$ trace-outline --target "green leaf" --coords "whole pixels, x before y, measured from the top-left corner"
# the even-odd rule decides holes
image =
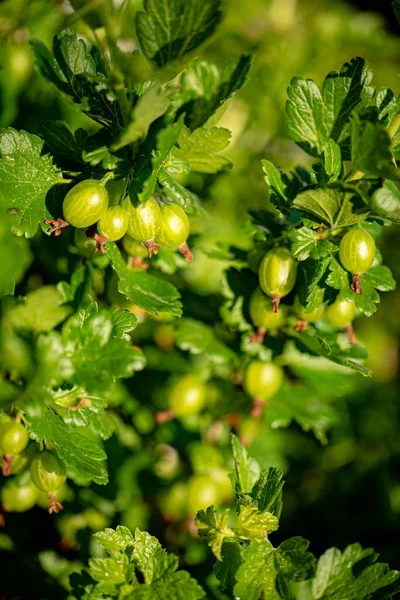
[[[241,504],[236,526],[236,531],[240,538],[246,540],[258,542],[264,541],[268,534],[277,530],[279,526],[279,522],[276,516],[265,510],[261,512],[256,507],[247,505],[242,505]],[[221,560],[221,556],[217,557]]]
[[[311,331],[301,332],[291,331],[290,336],[298,341],[299,345],[307,349],[310,354],[317,356],[322,356],[328,358],[336,363],[349,368],[367,377],[371,376],[372,373],[370,369],[349,358],[347,353],[341,350],[341,348],[336,344],[329,344],[322,334],[317,333],[313,334]]]
[[[153,63],[155,67],[160,68],[164,67],[173,61],[177,61],[178,65],[200,45],[213,34],[222,18],[222,7],[221,0],[193,0],[189,3],[184,0],[144,0],[144,11],[139,11],[136,16],[136,29],[139,42],[142,50],[147,59]],[[177,65],[176,72],[181,69]]]
[[[292,205],[299,210],[308,213],[317,217],[323,222],[329,224],[332,228],[346,227],[362,221],[368,216],[368,212],[354,212],[354,207],[352,201],[355,195],[351,192],[344,192],[340,190],[328,188],[324,189],[308,190],[297,195]]]
[[[327,443],[326,431],[337,421],[337,416],[333,407],[329,405],[326,401],[321,399],[321,395],[309,386],[303,385],[298,385],[295,390],[292,386],[283,386],[276,397],[276,401],[270,403],[268,407],[263,413],[263,420],[274,428],[283,427],[287,427],[295,420],[304,431],[312,431],[317,438],[322,443]],[[307,347],[308,352],[318,354],[310,343],[311,347]]]
[[[225,541],[228,541],[235,537],[235,533],[228,525],[229,509],[226,509],[223,514],[218,516],[212,505],[205,510],[207,511],[201,510],[196,514],[195,523],[198,528],[198,534],[200,538],[206,538],[209,545],[217,560],[222,561],[222,547]]]
[[[236,578],[237,583],[234,587],[234,595],[242,600],[258,600],[262,597],[266,600],[280,600],[275,585],[276,571],[274,561],[274,552],[269,542],[265,542],[259,543],[253,542],[246,547],[242,553],[243,564],[237,569]]]
[[[387,131],[383,126],[369,122],[366,123],[364,128],[360,134],[359,127],[359,121],[354,117],[352,121],[352,161],[355,167],[364,173],[366,177],[381,177],[398,179],[398,173],[391,150],[391,139]]]
[[[282,471],[276,467],[269,467],[269,469],[264,469],[261,473],[259,478],[252,489],[251,495],[257,504],[259,512],[268,511],[279,518],[280,515],[282,490],[284,484]]]
[[[234,488],[237,494],[243,493],[248,495],[252,490],[257,477],[258,465],[255,460],[249,457],[247,451],[236,436],[232,434],[231,439],[233,456],[235,463],[235,471],[230,477]]]
[[[159,173],[165,163],[169,161],[172,149],[176,144],[180,135],[183,123],[183,118],[180,118],[177,122],[159,131],[156,137],[156,148],[150,157],[146,155],[135,170],[133,179],[129,187],[129,193],[131,198],[135,203],[137,200],[137,196],[140,192],[140,201],[144,202],[152,196],[155,190]]]
[[[168,174],[166,170],[160,169],[158,176],[158,181],[163,189],[163,193],[174,202],[188,209],[192,208],[194,205],[194,200],[193,196],[190,191],[185,188]]]
[[[339,178],[342,166],[340,146],[332,139],[330,138],[327,142],[324,148],[323,153],[323,161],[326,172],[329,177],[329,181],[334,181]]]
[[[9,311],[8,316],[14,326],[18,329],[29,330],[35,333],[50,331],[67,318],[72,310],[69,306],[63,305],[63,299],[62,295],[55,286],[44,286],[28,293],[23,302],[18,304]]]
[[[373,96],[374,89],[369,86],[372,78],[372,72],[369,68],[368,63],[364,58],[356,57],[344,64],[341,68],[339,72],[335,71],[330,72],[325,79],[323,87],[324,111],[324,116],[325,126],[329,136],[337,142],[343,140],[343,134],[346,130],[351,115],[354,111],[359,112]]]
[[[130,377],[134,371],[144,367],[144,360],[140,351],[130,346],[130,341],[119,327],[118,320],[124,318],[123,329],[126,325],[124,310],[120,318],[118,313],[104,310],[93,314],[68,328],[63,333],[64,354],[63,373],[76,384],[89,386],[93,382],[107,381],[111,378]],[[129,322],[129,332],[133,323]],[[117,337],[118,332],[122,337]]]
[[[310,79],[306,80],[296,77],[291,80],[291,84],[287,91],[289,99],[286,104],[286,111],[289,118],[288,129],[290,137],[302,147],[311,153],[316,151],[317,155],[321,153],[327,140],[326,128],[324,122],[324,108],[322,96],[315,82]]]
[[[78,432],[76,428],[67,424],[49,408],[45,408],[41,416],[29,417],[29,425],[28,427],[31,438],[39,442],[43,442],[47,444],[53,443],[56,451],[67,467],[70,468],[79,475],[80,480],[87,482],[93,481],[99,484],[106,484],[108,480],[107,472],[105,468],[104,463],[106,456],[103,450],[95,443]]]
[[[53,39],[53,53],[51,53],[41,41],[35,39],[30,42],[35,56],[37,68],[43,77],[67,100],[77,105],[79,109],[103,126],[113,128],[120,126],[122,120],[120,115],[119,106],[114,95],[108,88],[105,73],[97,71],[95,60],[88,50],[84,41],[78,37],[74,31],[66,29]]]
[[[94,534],[94,537],[101,547],[105,549],[108,553],[113,554],[119,551],[124,551],[129,546],[133,545],[134,541],[132,533],[127,527],[121,526],[117,526],[116,530],[109,528]]]
[[[0,205],[6,210],[12,209],[12,215],[11,224],[13,232],[22,236],[31,237],[36,233],[39,223],[45,224],[43,220],[53,218],[47,205],[55,186],[63,181],[60,171],[53,165],[52,158],[49,154],[43,153],[44,142],[38,137],[23,131],[19,132],[10,128],[0,132]]]
[[[176,316],[181,316],[181,304],[179,301],[180,294],[173,285],[161,279],[137,269],[130,269],[124,260],[118,247],[112,243],[107,244],[106,252],[112,263],[113,268],[117,273],[119,278],[118,287],[119,292],[123,294],[138,306],[149,313],[156,316],[160,313],[170,314]]]
[[[371,549],[362,549],[361,544],[354,544],[347,547],[342,554],[337,548],[331,548],[321,556],[318,562],[316,575],[312,582],[312,595],[315,600],[365,600],[375,598],[382,600],[388,600],[400,590],[400,573],[396,571],[390,571],[386,564],[376,562],[379,556]]]
[[[132,559],[137,567],[141,572],[144,578],[145,583],[135,587],[134,597],[144,600],[151,600],[154,598],[177,600],[195,600],[205,597],[204,591],[200,587],[195,580],[191,578],[187,572],[183,571],[177,571],[178,565],[178,559],[174,555],[168,554],[162,548],[157,539],[145,532],[140,531],[137,527],[135,531],[134,542],[134,549],[132,555]]]
[[[383,291],[389,291],[395,288],[395,282],[389,269],[381,265],[376,267],[372,267],[368,272],[363,275],[361,287],[363,292],[362,295],[356,294],[350,289],[351,281],[350,275],[340,264],[336,259],[332,258],[329,265],[330,273],[326,279],[326,283],[333,288],[340,290],[342,297],[349,301],[354,301],[358,309],[367,316],[371,316],[376,310],[375,304],[380,302],[380,298],[376,290]]]
[[[399,223],[400,221],[400,192],[394,181],[386,180],[381,188],[377,189],[373,194],[371,200],[371,207],[373,211],[382,216],[389,219],[394,222]]]
[[[327,256],[320,260],[309,259],[301,264],[299,276],[300,287],[299,292],[300,301],[306,308],[307,312],[310,312],[317,308],[324,300],[325,287],[325,277],[324,277],[331,260],[330,256]]]
[[[216,562],[214,569],[215,574],[220,583],[223,590],[232,591],[235,584],[235,578],[237,570],[242,563],[241,556],[241,549],[239,543],[234,542],[223,543],[221,555],[222,556],[221,560]]]
[[[253,56],[244,54],[237,60],[229,62],[221,72],[214,64],[202,59],[197,59],[190,64],[182,75],[182,82],[181,94],[176,102],[179,114],[185,114],[185,123],[192,131],[203,126],[218,109],[231,98],[244,86],[248,79],[253,60]]]
[[[169,88],[165,88],[155,83],[140,97],[132,111],[130,123],[121,132],[113,143],[111,147],[113,151],[117,150],[138,140],[145,138],[149,130],[151,124],[165,113],[169,107],[172,90]]]
[[[285,185],[283,181],[282,175],[278,169],[268,160],[262,160],[262,167],[265,174],[264,178],[270,189],[270,200],[275,207],[283,213],[289,206],[289,202],[286,194]]]
[[[216,339],[213,329],[209,326],[193,319],[183,319],[179,322],[177,334],[175,338],[175,344],[182,350],[187,350],[192,354],[196,355],[201,354],[205,354],[208,360],[216,364],[233,363],[236,359],[234,352],[223,343]]]
[[[175,156],[185,158],[193,171],[212,174],[232,166],[229,160],[218,154],[228,146],[231,134],[226,128],[213,128],[209,129],[201,128],[197,129],[191,133],[188,128],[183,127],[179,140],[179,151],[175,151]]]
[[[300,227],[302,228],[292,230],[289,237],[292,242],[291,250],[293,254],[299,261],[303,261],[310,257],[314,259],[324,258],[328,254],[337,250],[337,246],[327,240],[321,239],[321,236],[314,230],[307,227]]]
[[[310,545],[308,541],[298,536],[296,536],[282,542],[277,549],[275,555],[275,562],[278,571],[290,580],[295,581],[303,581],[311,578],[315,573],[316,560],[312,553],[307,551]]]
[[[29,245],[26,239],[20,238],[11,233],[9,226],[9,218],[4,218],[1,214],[0,221],[0,254],[2,258],[2,267],[0,270],[0,298],[4,295],[13,295],[15,286],[20,280],[32,261],[32,257],[30,252]]]
[[[77,140],[64,122],[60,121],[45,121],[41,124],[40,133],[43,138],[54,154],[55,153],[58,157],[77,162],[82,163],[82,149]]]

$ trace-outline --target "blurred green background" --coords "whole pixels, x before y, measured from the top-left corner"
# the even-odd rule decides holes
[[[218,124],[232,130],[232,143],[227,153],[234,168],[219,176],[193,176],[188,185],[202,198],[210,217],[198,227],[198,246],[220,241],[248,248],[245,224],[247,209],[265,205],[268,199],[260,162],[264,157],[284,167],[310,163],[304,153],[286,138],[285,91],[293,75],[313,78],[320,85],[328,71],[339,68],[347,60],[358,54],[368,59],[374,71],[374,85],[390,87],[399,94],[400,32],[387,2],[339,2],[331,0],[228,0],[226,19],[204,55],[220,65],[246,51],[256,55],[251,81],[231,103]],[[68,491],[63,513],[55,518],[38,508],[20,515],[8,515],[7,530],[0,534],[0,568],[6,587],[13,577],[24,578],[32,597],[64,598],[66,576],[76,562],[87,562],[91,532],[119,523],[146,528],[179,556],[201,582],[211,570],[211,558],[207,550],[193,537],[179,511],[179,482],[185,482],[192,471],[201,473],[208,463],[225,472],[230,466],[227,423],[203,423],[190,429],[175,423],[156,431],[150,406],[159,404],[153,389],[162,389],[168,377],[168,359],[177,360],[169,350],[169,326],[145,319],[134,335],[151,357],[150,368],[113,392],[112,401],[118,406],[118,395],[124,398],[118,433],[106,442],[111,482],[107,487],[73,488]],[[278,464],[285,472],[284,506],[280,530],[273,536],[276,542],[296,534],[311,540],[311,550],[318,555],[332,544],[342,548],[355,540],[375,548],[393,568],[400,568],[400,432],[398,358],[400,328],[399,291],[386,296],[373,319],[358,318],[355,333],[367,345],[374,376],[371,380],[339,374],[321,384],[321,396],[327,395],[339,414],[326,446],[295,425],[276,431],[266,424],[243,423],[239,432],[262,467]],[[82,127],[95,131],[95,124],[58,98],[34,71],[28,40],[37,37],[49,45],[54,34],[68,25],[93,42],[93,33],[73,12],[68,2],[43,0],[7,0],[0,3],[0,126],[39,132],[46,119],[68,120],[71,129]],[[198,251],[192,264],[182,275],[188,287],[185,300],[199,306],[199,295],[208,294],[209,311],[220,289],[220,277],[224,264]],[[66,258],[50,262],[55,242],[40,235],[32,241],[37,256],[19,293],[23,294],[41,284],[55,283],[64,277]],[[380,248],[396,279],[400,281],[400,248],[397,226],[385,234]],[[117,25],[121,48],[132,50],[133,18],[142,2],[130,0],[128,16]],[[159,350],[167,352],[163,368],[159,366]],[[230,395],[221,386],[216,393]],[[102,39],[102,29],[95,33]],[[207,584],[213,589],[212,577]]]

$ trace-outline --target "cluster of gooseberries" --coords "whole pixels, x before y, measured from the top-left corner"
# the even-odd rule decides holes
[[[4,476],[16,475],[7,481],[1,490],[1,501],[3,510],[7,512],[23,512],[30,509],[39,501],[41,492],[47,494],[50,504],[48,509],[49,513],[58,512],[62,509],[62,505],[57,501],[57,493],[63,485],[66,479],[66,471],[63,463],[55,453],[47,450],[35,454],[35,444],[29,444],[29,435],[23,424],[13,421],[8,415],[0,415],[0,449],[3,456],[3,464],[2,471]]]
[[[276,248],[268,251],[257,266],[260,286],[252,294],[249,305],[249,312],[253,323],[257,329],[251,337],[252,342],[262,343],[267,332],[277,330],[286,324],[289,307],[280,303],[281,298],[290,294],[296,284],[297,261],[287,248]],[[342,266],[354,276],[350,289],[357,294],[362,294],[360,283],[362,275],[371,267],[375,257],[375,245],[372,235],[360,228],[347,231],[340,242],[339,255]],[[253,399],[252,416],[259,417],[266,402],[277,393],[283,381],[283,371],[276,363],[254,360],[248,365],[243,381],[244,389]],[[295,297],[293,309],[298,319],[296,329],[305,330],[308,325],[325,317],[329,324],[336,329],[346,329],[349,335],[350,343],[355,344],[355,336],[352,326],[352,322],[356,315],[355,301],[344,299],[340,293],[333,303],[326,307],[323,303],[310,312],[306,311],[298,296]]]
[[[104,246],[107,241],[117,241],[121,239],[125,250],[132,256],[141,257],[143,248],[149,257],[156,253],[159,246],[169,249],[178,249],[188,262],[193,258],[188,246],[187,241],[190,231],[190,222],[185,212],[179,205],[162,203],[161,207],[153,197],[135,207],[127,196],[120,205],[109,206],[109,197],[105,185],[109,177],[105,177],[102,181],[90,179],[79,182],[67,194],[63,203],[63,211],[64,219],[47,220],[46,224],[53,226],[48,231],[57,235],[61,234],[61,229],[69,225],[79,229],[85,229],[90,228],[97,223],[97,232],[94,236],[96,243],[96,250],[105,251]]]

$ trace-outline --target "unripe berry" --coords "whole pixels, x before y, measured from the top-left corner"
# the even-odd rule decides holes
[[[355,317],[356,315],[356,306],[353,300],[347,301],[340,294],[332,305],[328,306],[325,314],[326,318],[331,325],[336,328],[339,329],[349,326]]]
[[[305,321],[309,323],[312,323],[321,319],[324,313],[325,307],[322,303],[313,310],[309,312],[306,311],[305,307],[301,304],[300,300],[297,295],[294,302],[294,307],[296,314],[300,320]]]
[[[69,224],[75,227],[84,228],[91,226],[99,220],[108,207],[109,200],[108,193],[104,185],[100,181],[89,179],[80,182],[71,189],[67,194],[63,203],[63,211],[64,217]]]
[[[275,248],[267,253],[261,263],[259,273],[260,286],[265,293],[272,298],[272,305],[275,312],[278,312],[280,298],[285,296],[291,292],[296,282],[297,266],[297,262],[287,248]]]
[[[353,277],[353,282],[351,288],[355,293],[360,294],[362,293],[360,285],[362,274],[366,272],[371,266],[375,257],[375,242],[371,235],[363,229],[358,228],[349,231],[344,235],[340,243],[339,252],[340,260],[344,268],[352,273]]]

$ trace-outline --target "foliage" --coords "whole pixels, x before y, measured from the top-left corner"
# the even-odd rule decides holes
[[[352,429],[352,402],[375,422],[368,398],[374,365],[393,378],[396,367],[391,336],[384,337],[377,361],[374,343],[364,346],[361,333],[386,317],[395,331],[395,311],[377,311],[380,304],[395,305],[399,268],[390,240],[399,221],[400,101],[382,79],[395,80],[393,67],[373,73],[367,58],[343,56],[341,47],[353,50],[350,8],[334,7],[342,29],[330,42],[322,24],[327,15],[321,7],[306,23],[300,6],[277,11],[276,2],[254,1],[248,9],[218,0],[148,0],[117,3],[70,1],[73,8],[39,0],[16,7],[7,0],[0,9],[1,57],[0,204],[0,246],[3,258],[0,280],[0,448],[2,473],[0,494],[10,499],[0,546],[7,558],[23,550],[17,517],[39,522],[53,537],[48,546],[27,547],[28,555],[48,576],[38,578],[37,597],[104,598],[218,598],[310,600],[391,599],[400,591],[398,573],[389,569],[372,550],[345,539],[343,552],[333,547],[316,560],[305,539],[288,534],[282,509],[283,479],[290,465],[294,474],[330,473],[364,454],[352,437],[370,435],[371,425]],[[119,206],[128,221],[128,235],[110,242],[93,218],[89,227],[73,227],[66,219],[63,201],[79,182],[97,181],[109,207]],[[365,272],[347,272],[339,249],[346,232],[364,228],[377,244],[371,267]],[[67,472],[67,483],[47,498],[35,488],[28,465],[44,449],[56,454]],[[173,203],[190,225],[191,235],[177,248],[163,247],[161,233],[164,208]],[[31,440],[12,455],[2,448],[2,437],[13,422],[22,423]],[[392,389],[386,401],[390,408],[379,443],[396,446],[396,411]],[[342,301],[354,305],[358,322],[336,327],[329,312]],[[379,27],[365,24],[358,34],[366,51],[382,47]],[[304,37],[297,56],[269,59],[272,48],[276,57],[292,35]],[[327,48],[311,66],[313,33],[326,37]],[[25,490],[35,495],[37,507],[20,515]],[[250,376],[272,362],[277,381]],[[83,195],[73,210],[91,215],[91,202]],[[400,56],[400,45],[391,37],[387,56]],[[12,588],[7,580],[4,593],[17,597],[24,578]],[[150,198],[156,217],[139,219]],[[279,310],[284,316],[277,326],[267,320]],[[271,39],[263,33],[266,3]],[[391,503],[397,507],[398,485],[391,486]],[[237,24],[255,16],[250,32]],[[255,311],[252,299],[257,292],[261,300]],[[284,123],[291,141],[282,141]],[[391,452],[379,449],[379,458]],[[211,553],[216,561],[211,574]]]

